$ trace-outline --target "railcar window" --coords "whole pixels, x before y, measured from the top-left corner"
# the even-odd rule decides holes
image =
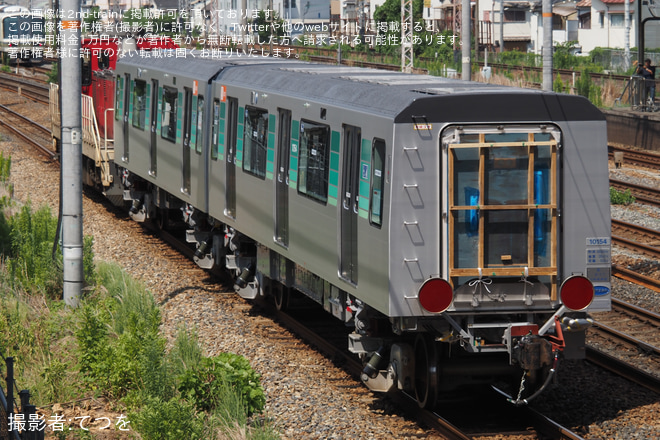
[[[220,117],[220,102],[217,98],[213,102],[213,119],[211,137],[211,160],[218,160],[219,135]]]
[[[203,122],[204,118],[204,97],[200,95],[198,98],[197,105],[196,138],[195,147],[196,153],[201,154],[202,150],[204,135],[203,127],[204,128]]]
[[[329,153],[330,151],[329,140],[330,131],[328,126],[317,124],[302,120],[300,126],[300,130],[301,134],[300,139],[299,156],[298,177],[298,192],[323,203],[327,202],[329,166]]]
[[[374,139],[372,151],[372,155],[371,166],[372,170],[369,219],[371,224],[378,227],[382,226],[383,193],[384,185],[385,159],[385,142],[380,139]]]
[[[176,141],[176,134],[178,103],[178,91],[176,88],[168,87],[163,87],[163,98],[161,104],[161,112],[162,116],[161,125],[161,137],[174,142]]]
[[[108,52],[107,54],[107,49],[105,50],[99,49],[97,52],[97,61],[99,69],[104,70],[109,68],[110,66],[110,57]]]
[[[481,134],[478,127],[462,133],[458,130],[447,134],[450,202],[449,210],[450,250],[450,277],[480,277],[482,268],[495,276],[517,276],[523,267],[528,275],[539,277],[556,276],[557,254],[556,244],[557,188],[556,176],[559,133],[545,128],[512,130],[508,133],[490,133],[487,126]]]
[[[243,148],[243,170],[260,178],[265,178],[266,170],[267,147],[268,131],[268,111],[248,106],[246,106],[245,111],[244,145]]]
[[[146,81],[140,80],[134,80],[133,95],[132,102],[133,100],[132,125],[135,127],[144,130],[145,126],[146,104]]]

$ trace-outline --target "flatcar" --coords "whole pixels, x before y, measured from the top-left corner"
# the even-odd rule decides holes
[[[610,310],[610,225],[605,118],[584,97],[383,71],[244,57],[210,60],[193,51],[185,58],[124,57],[116,63],[114,169],[133,220],[164,222],[177,215],[188,225],[187,239],[196,247],[195,260],[203,268],[224,267],[234,275],[237,294],[249,299],[272,294],[278,307],[286,307],[290,293],[302,293],[354,329],[348,340],[349,349],[364,362],[363,381],[370,390],[383,392],[398,388],[414,394],[420,406],[432,406],[439,396],[467,385],[515,381],[511,401],[519,405],[536,397],[551,380],[561,359],[583,359],[590,312]]]
[[[19,63],[40,64],[43,60],[44,38],[44,20],[42,16],[34,14],[25,8],[17,6],[5,6],[0,8],[0,51],[3,64],[13,64]]]
[[[130,38],[88,36],[81,39],[82,99],[83,159],[86,163],[83,179],[86,185],[96,187],[116,203],[123,203],[122,188],[113,184],[115,180],[113,161],[114,157],[114,88],[115,78],[114,71],[117,61],[126,52],[136,52],[140,53],[175,50],[179,48],[170,37],[153,35]],[[60,101],[58,84],[51,83],[50,94],[51,131],[54,151],[59,151],[60,137]]]

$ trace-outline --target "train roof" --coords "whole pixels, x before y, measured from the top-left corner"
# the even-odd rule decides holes
[[[210,79],[216,78],[221,83],[237,85],[260,91],[268,91],[391,117],[397,122],[425,121],[432,122],[454,121],[473,122],[493,121],[495,115],[501,122],[550,121],[573,120],[581,121],[605,119],[603,114],[584,97],[550,92],[450,79],[426,75],[409,74],[373,69],[310,63],[273,58],[234,55],[214,60],[197,56],[193,58],[189,53],[187,57],[153,58],[131,57],[120,61],[142,66],[168,70],[173,73],[188,76],[198,76]]]

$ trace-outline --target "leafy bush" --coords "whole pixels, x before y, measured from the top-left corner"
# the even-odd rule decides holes
[[[43,207],[33,213],[29,202],[20,211],[9,220],[11,247],[9,266],[12,274],[17,282],[27,290],[31,288],[42,290],[51,298],[60,297],[62,288],[61,254],[57,253],[53,262],[52,249],[57,229],[57,221],[52,215],[49,207]]]
[[[223,398],[223,391],[228,384],[232,384],[243,399],[243,404],[248,415],[249,414],[262,411],[265,404],[265,395],[260,383],[260,376],[250,366],[248,361],[240,355],[229,353],[222,353],[216,357],[204,358],[196,365],[185,371],[180,380],[179,391],[184,396],[194,403],[199,410],[213,410]]]
[[[77,337],[79,344],[79,357],[81,369],[93,386],[117,397],[123,397],[130,389],[154,387],[167,395],[162,375],[167,375],[161,362],[164,355],[165,341],[158,333],[160,322],[160,312],[152,297],[141,284],[135,281],[115,265],[100,264],[98,277],[109,292],[109,298],[101,305],[103,312],[93,313],[83,306]]]
[[[611,204],[618,205],[628,205],[634,203],[636,199],[631,193],[630,188],[624,191],[620,191],[610,186],[610,198]]]
[[[48,72],[47,77],[47,82],[50,83],[59,83],[58,63],[53,63],[53,64],[50,71]]]
[[[553,91],[560,93],[566,92],[565,91],[565,87],[560,75],[558,73],[553,83]]]
[[[131,422],[144,440],[174,440],[187,439],[192,440],[201,439],[204,431],[204,420],[196,413],[194,404],[175,398],[166,401],[154,397],[147,400],[141,410],[129,414]]]

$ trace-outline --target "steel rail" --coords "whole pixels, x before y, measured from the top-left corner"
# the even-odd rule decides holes
[[[620,341],[634,348],[639,349],[648,354],[660,355],[660,348],[645,342],[602,323],[595,320],[594,326],[589,330],[600,334],[601,336],[606,337],[614,338],[618,341]]]
[[[618,309],[625,312],[631,313],[634,315],[650,321],[654,321],[656,325],[660,325],[660,314],[654,312],[637,306],[621,300],[616,298],[612,298],[612,304]]]
[[[36,148],[40,153],[46,156],[51,160],[57,159],[59,155],[55,152],[48,148],[44,146],[39,142],[30,137],[30,136],[17,128],[13,124],[1,119],[0,120],[0,125],[4,127],[12,133],[19,137]],[[26,118],[29,123],[42,127],[34,122]],[[8,110],[5,106],[0,106],[3,111]]]
[[[636,201],[648,205],[660,207],[660,191],[653,188],[621,181],[614,179],[610,179],[610,183],[612,187],[625,190],[630,189],[632,194],[636,199]]]
[[[40,124],[32,120],[21,114],[20,114],[4,105],[0,104],[0,108],[6,112],[20,119],[34,127],[38,128],[41,132],[49,137],[51,136],[51,129]]]
[[[660,248],[639,243],[633,241],[622,237],[612,235],[612,242],[627,249],[647,255],[651,257],[660,259]]]
[[[49,89],[47,83],[36,83],[32,81],[21,78],[11,74],[0,73],[0,78],[4,81],[0,81],[0,87],[13,92],[18,92],[20,88],[21,95],[42,103],[49,103]]]
[[[590,346],[586,346],[586,359],[590,362],[642,386],[656,393],[660,393],[660,378],[656,377],[638,369],[612,356],[602,352]]]
[[[613,145],[608,145],[608,154],[613,157],[614,152],[624,152],[624,161],[628,161],[630,163],[655,169],[660,169],[660,155],[644,151],[634,150]]]
[[[612,219],[611,221],[613,229],[619,229],[625,231],[643,235],[652,239],[660,241],[660,231],[653,229],[648,228],[631,223],[615,219]]]
[[[619,265],[612,265],[612,275],[624,280],[643,286],[652,290],[660,293],[660,280],[655,279],[635,272],[624,267]]]

